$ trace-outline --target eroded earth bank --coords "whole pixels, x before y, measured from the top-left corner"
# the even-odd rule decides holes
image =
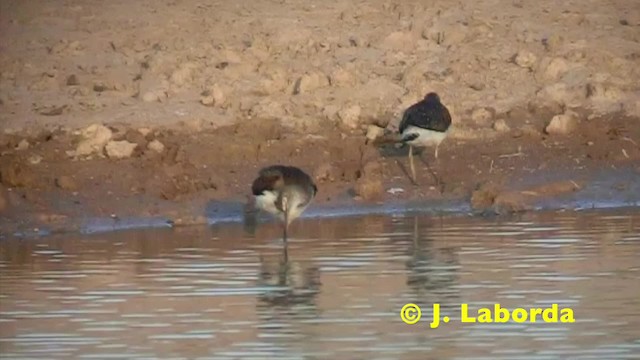
[[[316,206],[345,203],[372,204],[393,201],[462,201],[474,210],[502,213],[532,209],[541,201],[597,194],[599,199],[617,198],[620,204],[635,206],[639,200],[640,144],[640,3],[629,0],[564,2],[487,1],[474,3],[451,1],[330,1],[311,3],[303,1],[191,1],[95,1],[35,3],[11,0],[0,3],[0,225],[3,234],[43,228],[69,230],[86,217],[165,217],[175,224],[204,223],[207,203],[227,201],[245,202],[253,179],[260,167],[283,162],[301,167],[315,176],[320,190]],[[431,148],[424,151],[419,162],[418,187],[411,184],[403,170],[407,168],[406,149],[376,148],[366,138],[385,131],[394,132],[403,110],[429,91],[437,91],[453,115],[454,126],[435,160]]]

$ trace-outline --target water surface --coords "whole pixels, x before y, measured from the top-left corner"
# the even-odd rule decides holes
[[[508,219],[456,217],[375,215],[329,219],[301,219],[293,224],[286,262],[277,224],[262,224],[252,237],[239,225],[151,230],[103,234],[54,236],[40,239],[4,240],[0,242],[0,353],[3,359],[35,358],[120,359],[164,358],[187,359],[327,359],[640,359],[640,210],[634,209],[591,212],[545,212]],[[460,323],[460,308],[466,302],[473,311],[499,303],[507,309],[558,306],[573,309],[576,323]],[[422,306],[422,320],[415,325],[403,324],[398,313],[407,302]],[[432,304],[438,302],[451,321],[431,330]]]

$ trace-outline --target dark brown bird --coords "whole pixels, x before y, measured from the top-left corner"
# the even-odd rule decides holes
[[[420,101],[406,109],[399,126],[399,132],[401,136],[401,142],[409,145],[409,157],[413,181],[415,184],[416,178],[415,169],[413,161],[413,147],[422,147],[435,146],[435,158],[438,159],[438,149],[440,144],[446,137],[452,121],[451,116],[447,108],[441,102],[437,93],[430,92]]]
[[[438,94],[430,91],[421,101],[414,104],[405,110],[402,117],[397,134],[388,134],[384,135],[378,139],[374,140],[373,144],[400,143],[409,145],[409,151],[408,155],[410,164],[412,178],[412,182],[416,185],[416,174],[413,159],[413,147],[422,147],[435,146],[435,158],[438,159],[438,149],[440,144],[447,136],[452,121],[451,116],[447,108],[441,103]]]
[[[297,167],[280,165],[274,165],[261,169],[258,176],[254,181],[252,185],[252,191],[255,201],[256,208],[264,211],[280,219],[283,224],[283,238],[286,244],[289,224],[302,214],[317,194],[317,187],[310,176]]]

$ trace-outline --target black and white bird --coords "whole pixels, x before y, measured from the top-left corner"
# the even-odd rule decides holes
[[[314,182],[310,176],[300,169],[293,166],[274,165],[261,169],[257,178],[253,181],[252,190],[255,202],[255,207],[276,217],[283,223],[283,239],[286,245],[289,224],[304,212],[316,195],[318,190]]]
[[[399,125],[400,142],[409,145],[409,158],[412,176],[412,181],[416,184],[416,177],[415,168],[413,160],[413,147],[424,147],[435,146],[435,158],[438,158],[438,147],[447,136],[452,121],[451,116],[446,106],[442,104],[437,93],[431,91],[420,101],[407,108]]]

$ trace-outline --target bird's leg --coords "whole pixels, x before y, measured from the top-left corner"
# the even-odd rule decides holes
[[[284,227],[283,240],[286,246],[288,239],[288,224],[286,223],[285,222]]]
[[[444,184],[440,178],[436,173],[435,171],[432,171],[436,184],[442,194],[444,191]],[[437,143],[435,149],[435,154],[434,154],[436,162],[437,164],[438,154],[438,150],[440,143]]]
[[[287,240],[289,220],[289,211],[286,197],[283,197],[282,201],[282,205],[284,213],[283,234],[283,240],[286,247],[287,244]]]
[[[410,166],[412,177],[412,179],[411,179],[414,185],[416,185],[417,184],[416,179],[416,173],[413,158],[413,146],[411,145],[409,145],[409,155]]]
[[[288,244],[285,242],[283,250],[283,257],[285,266],[287,266],[288,262]]]

